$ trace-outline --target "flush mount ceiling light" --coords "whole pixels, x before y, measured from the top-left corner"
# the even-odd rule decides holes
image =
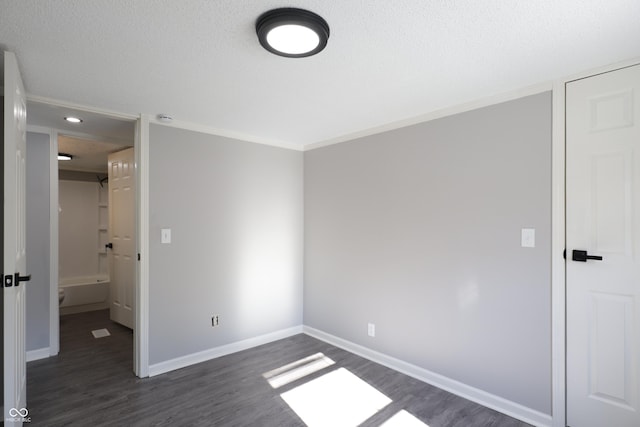
[[[322,17],[310,11],[294,8],[281,8],[269,11],[261,15],[256,22],[256,30],[260,44],[267,50],[277,55],[294,58],[313,56],[323,50],[327,43],[330,33],[328,24]]]
[[[71,123],[77,124],[83,122],[83,120],[79,118],[71,116],[66,116],[68,117],[64,117],[65,120]]]
[[[65,161],[72,160],[73,156],[74,155],[63,153],[59,153],[57,157],[58,160],[61,161]]]

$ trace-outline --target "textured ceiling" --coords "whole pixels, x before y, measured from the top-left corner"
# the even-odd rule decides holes
[[[84,111],[73,108],[58,106],[37,102],[29,101],[27,105],[27,125],[57,129],[59,134],[58,141],[58,152],[74,155],[72,161],[59,161],[59,169],[66,170],[107,173],[107,155],[133,145],[135,136],[135,121],[131,120],[116,118],[93,112]],[[76,116],[84,121],[80,124],[72,124],[63,119],[69,116]]]
[[[67,170],[102,173],[106,174],[108,170],[108,154],[120,151],[126,147],[117,143],[94,140],[72,137],[65,135],[58,136],[59,152],[61,153],[70,154],[74,157],[68,161],[58,161],[59,169],[63,170]]]
[[[0,0],[0,46],[17,53],[28,94],[130,114],[169,113],[177,120],[198,124],[246,139],[295,146],[331,140],[451,106],[518,89],[593,68],[640,56],[640,0],[343,0],[339,1],[303,0],[283,1],[212,0]],[[254,28],[255,18],[268,9],[285,6],[303,7],[324,16],[332,30],[327,48],[317,56],[301,59],[287,59],[267,53],[258,43]]]
[[[115,118],[100,114],[66,107],[56,106],[38,102],[28,101],[27,106],[27,121],[29,125],[33,125],[57,129],[61,133],[92,139],[98,138],[103,141],[113,143],[122,146],[129,146],[133,145],[135,134],[135,121]],[[63,119],[70,116],[77,117],[84,121],[80,124],[75,124],[67,122]]]

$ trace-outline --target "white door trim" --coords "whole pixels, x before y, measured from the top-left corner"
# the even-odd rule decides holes
[[[135,143],[137,190],[136,196],[138,205],[137,214],[137,251],[140,256],[137,269],[136,304],[134,338],[134,372],[139,378],[149,377],[149,350],[148,346],[149,334],[149,215],[149,126],[150,120],[148,115],[141,115],[137,123]]]
[[[553,85],[552,106],[552,190],[551,264],[552,312],[552,426],[557,427],[564,427],[566,418],[565,345],[565,277],[565,263],[563,255],[565,247],[565,102],[564,81],[558,81]]]
[[[640,64],[640,57],[630,60],[593,69],[564,78],[554,82],[553,89],[552,157],[552,258],[551,262],[552,286],[552,426],[557,427],[566,427],[566,324],[565,320],[566,312],[566,268],[563,254],[566,245],[565,190],[565,160],[565,132],[566,84],[572,81],[585,78],[638,64]]]

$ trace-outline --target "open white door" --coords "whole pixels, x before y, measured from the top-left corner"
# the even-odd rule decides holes
[[[567,425],[574,427],[640,427],[640,66],[635,66],[567,83],[566,131],[567,167],[566,172],[567,270]]]
[[[135,186],[136,180],[134,147],[108,155],[109,201],[109,232],[111,248],[110,267],[111,275],[110,302],[110,314],[111,320],[133,329],[134,325],[134,301],[136,277],[135,202]]]
[[[28,418],[28,411],[26,407],[26,362],[25,339],[25,283],[30,277],[25,275],[26,262],[25,243],[25,164],[26,142],[26,98],[15,55],[9,52],[4,52],[4,209],[4,220],[3,265],[2,282],[4,298],[4,420],[6,425],[21,426]]]

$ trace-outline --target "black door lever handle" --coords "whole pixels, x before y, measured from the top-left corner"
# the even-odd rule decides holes
[[[585,262],[588,260],[599,260],[599,261],[603,260],[603,256],[588,255],[587,251],[581,250],[573,250],[572,253],[572,260],[575,261],[581,262]]]
[[[22,276],[21,277],[19,273],[15,273],[14,276],[14,284],[15,286],[19,286],[20,282],[26,282],[31,280],[31,275]]]

